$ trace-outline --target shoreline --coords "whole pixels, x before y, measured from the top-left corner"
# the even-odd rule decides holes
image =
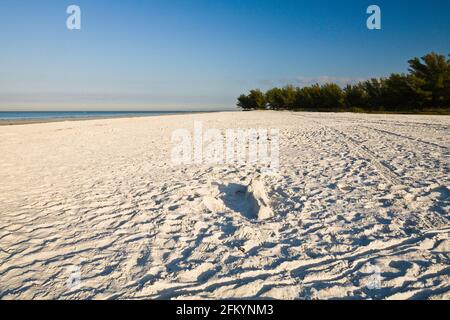
[[[274,111],[272,110],[242,110],[238,109],[236,110],[199,111],[194,111],[178,112],[163,114],[165,113],[151,115],[145,114],[141,115],[135,114],[128,114],[112,116],[99,116],[77,117],[46,118],[41,119],[37,118],[33,119],[0,119],[0,127],[5,126],[11,126],[49,123],[62,122],[73,122],[93,120],[123,119],[130,118],[138,118],[181,115],[198,114],[203,114],[229,112],[259,112]],[[279,110],[275,112],[309,113],[342,114],[366,115],[407,116],[449,116],[450,113],[424,112],[418,113],[385,112],[360,112],[338,111],[322,111],[300,110]]]
[[[137,115],[139,114],[128,114],[113,116],[99,116],[77,117],[46,118],[38,119],[40,118],[30,119],[0,119],[0,126],[14,126],[21,125],[40,124],[60,122],[66,122],[96,120],[118,119],[135,118],[155,117],[160,116],[186,115],[189,114],[206,114],[220,112],[235,112],[237,111],[219,110],[217,111],[194,111],[178,112],[163,114],[165,113],[151,115],[147,114]]]

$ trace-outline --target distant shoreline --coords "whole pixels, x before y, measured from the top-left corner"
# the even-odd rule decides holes
[[[105,116],[67,117],[48,118],[12,119],[0,119],[0,126],[10,126],[34,124],[38,124],[58,122],[64,122],[96,120],[114,119],[137,118],[180,115],[191,114],[204,114],[222,112],[239,112],[258,111],[262,112],[274,110],[243,110],[239,111],[225,110],[219,110],[217,111],[188,111],[170,112],[166,113],[162,112],[155,112],[154,114],[148,113],[137,114],[129,113],[124,113],[123,115]],[[335,111],[322,111],[301,109],[299,110],[278,110],[278,112],[289,112],[328,113],[344,113],[382,115],[426,115],[445,116],[449,116],[450,112],[442,112],[442,110],[437,111],[433,110],[418,112],[390,112],[374,111],[370,112],[366,111],[362,112],[342,111],[339,110]]]
[[[0,126],[4,126],[25,125],[32,124],[51,123],[56,122],[79,121],[96,120],[113,119],[136,118],[144,117],[167,116],[177,115],[192,114],[199,114],[221,112],[226,112],[228,111],[219,110],[217,111],[183,111],[165,112],[161,111],[149,112],[133,112],[120,114],[116,114],[108,116],[99,114],[100,115],[82,116],[52,117],[34,118],[2,119],[1,116],[2,112],[0,112]],[[56,114],[59,112],[51,112]],[[108,112],[105,112],[106,115]],[[39,112],[35,112],[38,114]]]

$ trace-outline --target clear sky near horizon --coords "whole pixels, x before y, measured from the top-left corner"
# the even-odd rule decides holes
[[[450,0],[373,1],[229,0],[160,0],[71,0],[1,0],[0,8],[0,111],[33,110],[145,110],[228,109],[235,107],[236,97],[252,88],[258,87],[263,89],[290,84],[302,86],[316,82],[333,81],[342,84],[372,77],[385,76],[393,72],[407,72],[407,59],[433,51],[444,54],[450,53]],[[372,4],[380,5],[382,12],[382,30],[368,30],[366,8]],[[66,28],[67,8],[72,3],[81,7],[81,30],[70,31]]]

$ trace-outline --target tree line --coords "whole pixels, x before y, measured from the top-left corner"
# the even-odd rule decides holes
[[[273,88],[265,92],[258,89],[251,90],[248,95],[241,95],[238,99],[237,106],[245,110],[263,110],[268,109],[277,110],[340,111],[363,112],[424,112],[428,111],[450,113],[450,60],[446,56],[432,52],[421,58],[416,58],[409,60],[409,68],[408,73],[399,74],[395,73],[385,78],[375,78],[355,84],[349,84],[343,88],[334,83],[318,84],[301,88],[290,85],[280,88]]]

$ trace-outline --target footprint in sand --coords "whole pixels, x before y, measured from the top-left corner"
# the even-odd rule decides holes
[[[246,218],[252,220],[265,220],[273,217],[274,213],[271,207],[271,201],[265,189],[263,182],[259,179],[254,179],[247,185],[234,183],[222,184],[212,184],[211,195],[205,196],[203,200],[204,207],[213,212],[222,212],[229,209],[240,214]]]

